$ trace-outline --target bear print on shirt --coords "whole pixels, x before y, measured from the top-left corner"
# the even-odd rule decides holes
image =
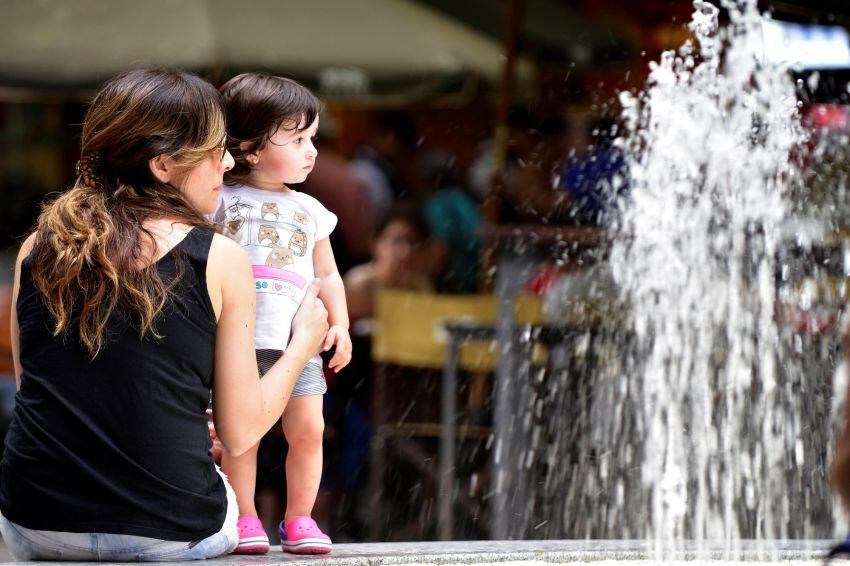
[[[289,241],[289,247],[294,253],[300,257],[306,256],[308,245],[307,236],[305,232],[296,229],[293,233]]]
[[[276,244],[280,244],[281,240],[277,229],[273,226],[261,224],[259,228],[258,236],[257,240],[260,245],[269,246]]]
[[[291,250],[285,247],[274,244],[269,245],[272,249],[265,261],[265,265],[273,268],[282,269],[294,263],[293,255]]]
[[[277,203],[272,203],[264,202],[261,207],[261,211],[260,215],[263,220],[276,221],[279,219],[280,215]]]

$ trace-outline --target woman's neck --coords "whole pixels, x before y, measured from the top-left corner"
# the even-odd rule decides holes
[[[143,255],[139,262],[138,267],[142,268],[157,261],[183,240],[193,227],[178,220],[165,218],[149,219],[143,222],[143,228],[151,234],[141,234]]]

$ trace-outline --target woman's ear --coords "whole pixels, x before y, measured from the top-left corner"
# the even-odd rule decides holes
[[[173,180],[176,170],[174,160],[164,155],[159,155],[149,160],[149,168],[154,177],[160,181],[167,184]]]

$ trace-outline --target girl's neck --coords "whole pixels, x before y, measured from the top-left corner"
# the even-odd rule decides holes
[[[267,191],[283,193],[291,192],[291,189],[281,182],[279,183],[256,179],[250,176],[246,179],[245,184],[255,188]]]

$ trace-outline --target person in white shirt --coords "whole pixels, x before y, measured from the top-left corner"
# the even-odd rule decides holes
[[[329,330],[323,349],[336,348],[328,367],[337,372],[350,363],[352,347],[344,288],[328,237],[338,221],[316,198],[289,188],[288,184],[303,182],[316,164],[317,151],[313,143],[318,127],[322,103],[307,89],[291,79],[250,73],[236,76],[221,87],[227,110],[228,148],[236,163],[226,176],[215,220],[220,223],[224,234],[243,246],[252,263],[257,298],[255,344],[260,375],[280,357],[289,338],[292,319],[312,279],[321,278],[320,298],[328,311]],[[310,516],[317,496],[322,469],[323,396],[326,390],[321,358],[316,354],[301,373],[281,420],[289,448],[286,461],[287,499],[285,518],[279,527],[283,551],[302,554],[328,553],[332,543]],[[234,553],[261,554],[269,550],[268,538],[258,518],[255,503],[257,446],[237,459],[225,454],[221,464],[236,492],[240,515],[239,521],[240,543]]]

